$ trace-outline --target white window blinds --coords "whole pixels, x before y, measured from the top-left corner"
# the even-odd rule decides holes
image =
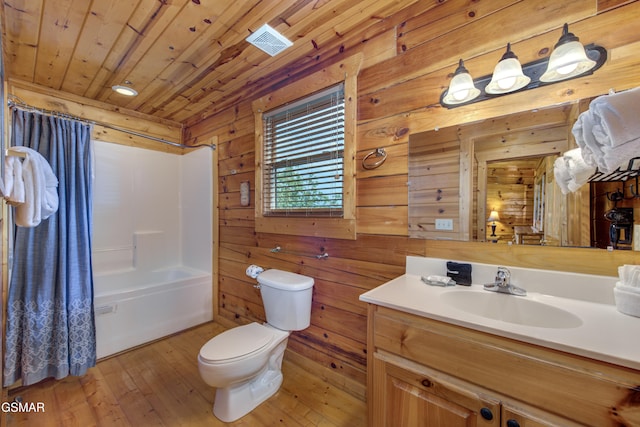
[[[269,216],[324,216],[341,217],[343,213],[344,127],[345,116],[344,93],[344,84],[340,84],[269,112],[263,115],[264,136],[263,179],[263,214]]]

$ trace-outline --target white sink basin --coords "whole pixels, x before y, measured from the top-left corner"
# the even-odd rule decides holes
[[[440,298],[443,303],[462,311],[487,318],[521,325],[545,328],[565,329],[578,327],[582,325],[582,319],[568,311],[534,300],[529,297],[524,297],[484,291],[460,290],[452,290],[441,293]]]

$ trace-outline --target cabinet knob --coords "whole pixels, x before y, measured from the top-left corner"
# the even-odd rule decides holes
[[[507,419],[506,426],[509,427],[520,427],[520,425],[518,421],[514,419],[509,419],[508,421]]]
[[[486,420],[490,420],[489,421],[493,419],[493,414],[491,410],[489,408],[483,407],[480,411],[481,416]],[[508,427],[512,427],[514,426],[510,426]]]

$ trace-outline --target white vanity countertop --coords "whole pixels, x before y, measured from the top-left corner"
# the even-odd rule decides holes
[[[451,306],[441,300],[440,296],[447,292],[476,292],[491,293],[484,290],[482,285],[445,287],[431,286],[422,282],[421,275],[408,273],[361,295],[360,300],[370,303],[461,326],[521,341],[640,370],[640,318],[619,313],[614,305],[548,295],[529,291],[526,297],[502,295],[507,298],[527,298],[571,312],[583,320],[581,325],[568,328],[555,328],[537,327],[507,322],[469,313]]]

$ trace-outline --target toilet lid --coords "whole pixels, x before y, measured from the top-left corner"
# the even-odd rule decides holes
[[[238,358],[249,354],[259,350],[269,344],[273,338],[272,330],[255,322],[249,324],[233,328],[222,333],[209,340],[200,350],[200,356],[208,361],[217,362]]]

